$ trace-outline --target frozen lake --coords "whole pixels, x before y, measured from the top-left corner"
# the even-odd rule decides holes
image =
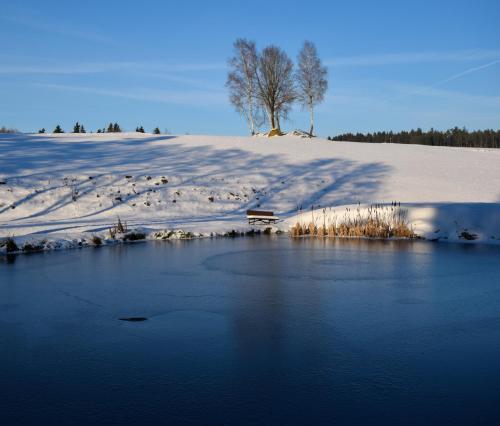
[[[21,256],[0,260],[0,424],[331,424],[335,422],[343,424],[498,424],[500,420],[500,247],[406,242],[292,240],[287,238],[258,237],[250,238],[147,243]],[[147,321],[131,322],[118,320],[124,317],[146,317]]]

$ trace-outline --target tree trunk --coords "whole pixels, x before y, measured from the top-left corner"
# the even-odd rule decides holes
[[[270,123],[271,127],[271,131],[273,129],[275,129],[275,118],[274,111],[270,111],[269,114]]]
[[[255,128],[253,116],[253,112],[251,110],[250,113],[250,125],[251,135],[254,136],[255,134]]]
[[[314,119],[313,106],[311,104],[310,109],[310,130],[309,135],[311,139],[313,137]]]
[[[249,95],[248,104],[249,116],[251,135],[254,136],[255,134],[255,128],[253,112],[253,106],[251,97]]]

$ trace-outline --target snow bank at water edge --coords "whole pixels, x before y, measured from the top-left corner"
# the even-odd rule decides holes
[[[57,236],[71,241],[74,236],[89,236],[106,232],[120,218],[132,229],[143,228],[151,230],[177,229],[206,235],[248,230],[245,212],[249,209],[272,210],[284,220],[292,218],[300,208],[304,211],[357,204],[385,204],[395,200],[409,207],[419,229],[428,236],[439,229],[451,240],[456,226],[470,229],[481,237],[473,241],[487,241],[490,233],[497,238],[495,228],[483,228],[484,223],[496,223],[500,198],[500,150],[337,142],[316,138],[312,139],[289,135],[277,138],[140,134],[136,133],[111,133],[107,134],[16,134],[0,135],[0,237],[12,236],[36,240]],[[461,205],[467,208],[467,221],[455,215]],[[439,223],[431,221],[431,217],[439,217]],[[280,228],[286,229],[286,221]]]
[[[394,209],[401,212],[408,227],[417,237],[433,241],[437,241],[500,244],[500,203],[450,203],[416,204],[403,203]],[[333,224],[337,226],[342,223],[355,221],[359,218],[367,218],[374,209],[378,209],[380,215],[388,214],[393,209],[392,205],[379,206],[363,205],[350,205],[313,210],[306,212],[302,212],[287,219],[286,224],[289,229],[297,224],[307,227],[311,223],[317,227],[324,227],[328,229],[329,225]]]

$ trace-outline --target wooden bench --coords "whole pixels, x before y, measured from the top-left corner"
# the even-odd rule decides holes
[[[267,224],[276,223],[280,217],[274,216],[274,212],[270,211],[248,210],[246,213],[249,224]]]

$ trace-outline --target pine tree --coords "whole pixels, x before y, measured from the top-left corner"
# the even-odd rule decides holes
[[[115,122],[113,126],[113,130],[111,131],[116,132],[121,132],[121,129],[119,125],[117,125],[119,124]]]
[[[60,126],[61,125],[57,125],[53,132],[54,133],[64,133],[64,132]]]
[[[108,133],[112,133],[114,131],[113,128],[113,124],[111,123],[109,123],[107,130]]]
[[[142,125],[141,127],[140,125],[139,132],[144,133],[145,133],[145,131]]]
[[[38,133],[41,134],[45,133],[46,132],[45,128],[43,128],[39,130]]]
[[[83,125],[83,123],[80,128],[80,133],[86,133],[86,131]]]
[[[101,129],[99,129],[98,128],[97,133],[101,133]]]
[[[161,134],[160,130],[157,126],[153,131],[154,134],[157,135]]]

